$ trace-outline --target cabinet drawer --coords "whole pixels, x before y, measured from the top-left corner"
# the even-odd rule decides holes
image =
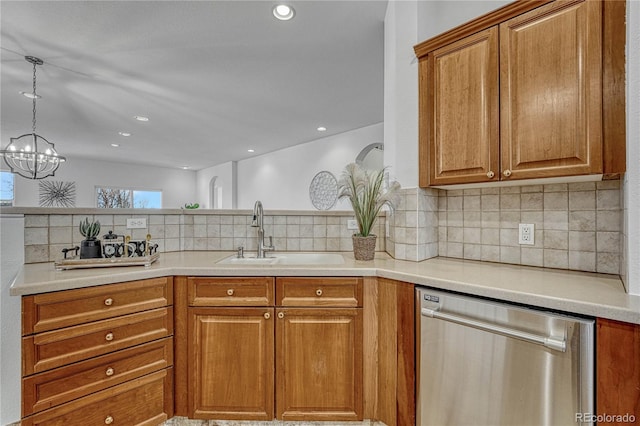
[[[314,306],[337,307],[358,307],[362,306],[362,278],[350,277],[302,277],[296,278],[284,277],[276,279],[276,301],[278,306]]]
[[[27,416],[96,392],[171,366],[173,365],[173,338],[166,338],[161,340],[141,345],[60,368],[25,378],[22,384],[23,410],[22,417]]]
[[[159,278],[71,290],[22,297],[22,334],[24,335],[56,329],[157,308],[173,304],[172,278]]]
[[[218,277],[214,278],[204,277],[188,277],[188,298],[190,306],[266,306],[273,305],[274,299],[274,278],[270,277],[259,277],[237,278]]]
[[[173,307],[168,307],[127,315],[122,317],[110,319],[24,337],[22,343],[23,376],[44,371],[89,358],[105,354],[162,338],[173,334]]]
[[[72,425],[95,426],[108,424],[115,425],[142,425],[155,426],[173,416],[172,395],[173,371],[169,368],[122,384],[23,419],[20,425],[25,426],[45,425],[50,426],[62,426]]]

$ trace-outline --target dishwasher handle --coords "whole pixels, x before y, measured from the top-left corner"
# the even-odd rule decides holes
[[[477,329],[502,335],[507,337],[511,337],[532,343],[539,344],[551,349],[562,352],[566,352],[566,341],[563,339],[559,339],[552,337],[542,336],[502,326],[442,312],[436,310],[425,308],[421,308],[421,316],[430,317],[443,320],[465,326],[473,327]]]

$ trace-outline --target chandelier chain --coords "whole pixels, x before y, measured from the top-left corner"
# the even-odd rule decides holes
[[[32,111],[33,112],[32,125],[33,132],[35,135],[36,131],[36,64],[34,61],[33,66],[33,93],[32,106],[33,104]]]

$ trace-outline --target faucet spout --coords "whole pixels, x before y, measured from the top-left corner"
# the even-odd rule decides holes
[[[263,226],[263,208],[262,204],[260,200],[257,200],[254,205],[252,222],[251,226],[254,227],[262,228]]]
[[[264,241],[265,237],[263,223],[264,225],[264,213],[262,204],[260,200],[257,200],[254,206],[253,215],[251,226],[259,228],[258,230],[257,258],[266,258],[266,252],[275,250],[272,244],[272,237],[269,237],[270,241],[270,245],[266,245]]]

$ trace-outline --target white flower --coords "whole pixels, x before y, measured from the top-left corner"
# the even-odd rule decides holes
[[[345,168],[341,176],[339,183],[339,190],[338,194],[339,198],[349,198],[358,224],[360,236],[369,236],[376,218],[383,206],[387,205],[392,210],[399,200],[399,192],[400,186],[398,182],[394,181],[386,189],[384,186],[384,176],[386,168],[380,170],[374,171],[364,169],[356,163],[350,163]]]

